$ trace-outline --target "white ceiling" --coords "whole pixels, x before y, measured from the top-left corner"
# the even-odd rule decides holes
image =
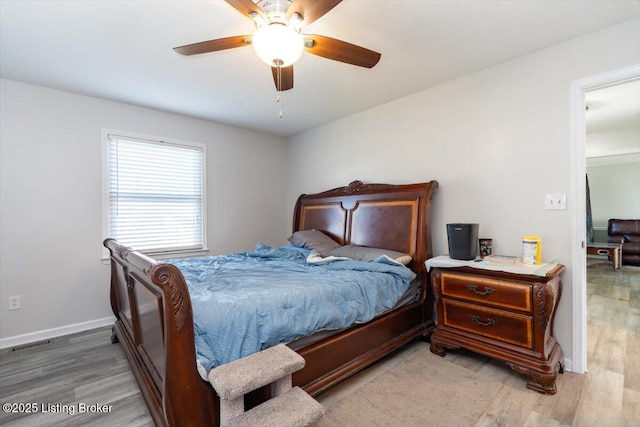
[[[586,104],[588,108],[586,112],[586,130],[587,134],[591,134],[615,131],[621,129],[640,127],[640,79],[629,82],[593,91],[587,92],[585,96]]]
[[[640,163],[640,80],[632,81],[605,88],[587,92],[585,98],[587,109],[585,113],[586,123],[586,150],[587,164],[592,166],[606,164],[629,163]]]
[[[211,39],[253,33],[253,22],[221,0],[181,1],[22,1],[0,0],[0,73],[5,78],[177,113],[228,124],[275,135],[289,136],[557,43],[639,16],[639,0],[477,1],[345,0],[326,15],[303,29],[304,33],[325,35],[369,48],[383,54],[380,63],[372,69],[361,68],[306,54],[295,64],[295,88],[282,95],[284,118],[279,118],[274,85],[269,67],[261,62],[249,47],[187,57],[174,53],[173,47]]]

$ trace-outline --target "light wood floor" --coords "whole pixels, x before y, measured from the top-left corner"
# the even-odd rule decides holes
[[[525,379],[515,372],[506,376],[505,383],[521,385],[522,393],[499,393],[473,426],[595,426],[602,427],[637,426],[640,419],[640,267],[625,267],[616,271],[600,262],[598,266],[588,268],[588,374],[581,375],[568,373],[558,376],[558,392],[553,398],[524,389]],[[55,339],[50,344],[0,355],[0,401],[4,406],[0,414],[0,425],[23,426],[100,426],[151,426],[152,422],[120,346],[110,344],[110,328],[103,328]],[[351,379],[318,397],[319,401],[328,408],[350,393],[355,393],[360,386],[390,369],[426,343],[415,342]],[[462,351],[448,353],[446,358],[463,367],[497,362]],[[4,411],[5,404],[27,404],[35,413],[13,413]],[[425,420],[424,426],[437,425],[437,420]],[[464,398],[465,390],[460,390],[460,397]]]

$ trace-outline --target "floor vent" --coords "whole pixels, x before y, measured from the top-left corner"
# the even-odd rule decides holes
[[[13,347],[9,352],[10,353],[26,350],[51,344],[54,341],[51,339],[45,339],[47,340],[43,340],[31,343]]]

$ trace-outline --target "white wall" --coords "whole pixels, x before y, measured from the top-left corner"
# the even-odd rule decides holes
[[[232,127],[162,112],[25,84],[3,79],[0,84],[0,344],[7,344],[23,334],[33,334],[21,340],[81,329],[106,322],[111,315],[109,300],[108,266],[102,260],[101,127],[207,144],[208,242],[211,253],[215,254],[252,249],[256,242],[281,245],[290,230],[284,222],[286,202],[286,141],[282,139]],[[8,311],[8,296],[21,295],[22,310]]]
[[[602,228],[607,229],[609,218],[625,219],[640,219],[640,161],[626,163],[608,164],[593,166],[587,166],[587,171],[589,182],[593,222],[594,228]]]
[[[564,288],[555,323],[555,334],[566,356],[571,359],[572,342],[571,331],[572,270],[571,265],[573,205],[562,211],[544,211],[544,194],[565,192],[572,201],[570,82],[640,63],[640,21],[636,19],[513,60],[363,112],[293,137],[290,141],[288,195],[290,206],[300,192],[311,192],[344,185],[357,178],[367,182],[406,183],[437,179],[441,185],[434,197],[433,235],[435,255],[447,253],[446,222],[479,222],[481,236],[494,238],[494,252],[504,254],[519,254],[522,234],[533,234],[542,236],[544,260],[556,259],[568,267],[563,276]]]

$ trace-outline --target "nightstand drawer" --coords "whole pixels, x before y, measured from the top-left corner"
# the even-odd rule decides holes
[[[443,273],[441,277],[442,297],[451,297],[498,308],[522,311],[526,313],[532,313],[531,302],[531,286],[526,284],[512,283],[492,279],[484,277],[475,277],[468,275],[461,275],[453,273]]]
[[[532,317],[461,302],[442,298],[444,326],[450,327],[505,342],[532,349],[533,345],[532,326]]]

